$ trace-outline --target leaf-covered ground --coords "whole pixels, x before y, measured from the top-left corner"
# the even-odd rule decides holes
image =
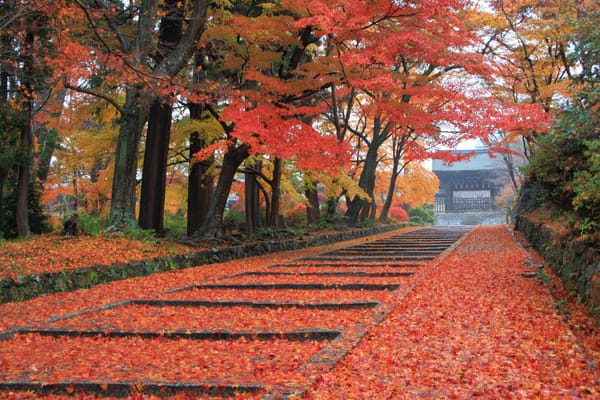
[[[551,297],[562,294],[556,277],[546,274],[541,279],[522,276],[543,260],[526,251],[505,226],[477,227],[453,251],[413,269],[415,276],[354,276],[362,282],[400,282],[400,291],[340,290],[333,286],[328,290],[231,290],[201,286],[207,283],[273,282],[274,275],[234,275],[242,272],[289,271],[286,267],[264,268],[332,248],[326,247],[269,255],[110,283],[87,290],[58,294],[0,306],[0,331],[21,327],[78,330],[94,329],[105,334],[89,337],[50,337],[24,332],[0,343],[0,384],[5,381],[54,382],[68,381],[125,382],[178,382],[184,384],[205,381],[262,385],[266,391],[271,387],[302,387],[306,399],[600,399],[600,345],[598,329],[581,307]],[[112,331],[189,332],[203,330],[257,331],[272,330],[287,331],[301,329],[336,329],[345,334],[333,341],[241,338],[236,340],[208,341],[184,338],[104,337]],[[188,301],[293,302],[299,306],[258,308],[235,305],[212,307],[160,307],[136,304],[114,305],[122,300],[139,298]],[[300,307],[305,303],[378,301],[384,308],[324,310]],[[3,391],[0,398],[96,398],[93,394],[49,395]],[[341,267],[321,268],[306,266],[304,273],[339,271]],[[303,282],[308,276],[287,275],[287,282]],[[398,268],[370,266],[369,271],[389,272]],[[265,392],[242,394],[239,398],[261,398]],[[158,398],[151,394],[132,393],[129,398]],[[198,397],[181,393],[170,397],[181,399]],[[336,359],[336,346],[344,348],[343,357]],[[324,275],[324,282],[332,283],[331,275]],[[358,266],[347,269],[357,273]]]
[[[497,399],[600,399],[600,379],[596,349],[583,347],[558,311],[556,301],[551,297],[548,286],[536,279],[523,278],[524,262],[530,258],[504,227],[496,226],[478,228],[403,299],[390,316],[374,329],[334,368],[320,378],[318,384],[312,389],[310,398],[318,399],[343,398],[366,399],[461,399],[474,398]]]
[[[176,254],[183,254],[198,250],[173,242],[163,241],[152,243],[121,237],[101,236],[97,237],[87,236],[59,236],[55,234],[37,236],[30,240],[0,243],[0,278],[9,278],[16,279],[20,276],[75,269],[92,265],[108,265],[112,263],[139,260]]]

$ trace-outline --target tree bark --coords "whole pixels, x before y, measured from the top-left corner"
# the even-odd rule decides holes
[[[365,191],[368,195],[372,197],[375,183],[375,176],[377,164],[377,153],[379,146],[371,144],[368,149],[362,172],[359,179],[359,187]],[[356,225],[362,214],[363,219],[367,216],[371,206],[369,199],[364,199],[356,196],[348,203],[348,209],[346,213],[350,225]]]
[[[320,218],[320,207],[317,188],[317,183],[313,182],[314,186],[306,189],[305,191],[305,195],[308,201],[308,205],[306,210],[307,214],[307,224],[310,225],[318,223]]]
[[[157,235],[162,236],[164,232],[164,207],[166,188],[166,178],[172,114],[172,107],[168,98],[163,101],[156,99],[150,108],[143,168],[139,218],[138,222],[141,228],[154,230]],[[155,58],[160,61],[170,55],[181,38],[184,15],[183,4],[180,0],[166,0],[162,7],[166,15],[161,19],[158,42],[158,53]]]
[[[245,174],[245,185],[244,189],[245,199],[245,209],[246,231],[247,238],[254,233],[255,229],[261,227],[260,204],[260,189],[257,174],[250,172]],[[247,168],[254,169],[259,172],[261,171],[262,167],[260,162],[257,162],[253,165]]]
[[[0,238],[2,238],[2,232],[1,230],[4,226],[3,220],[4,210],[4,188],[8,175],[9,169],[9,165],[0,165]],[[3,107],[8,101],[8,86],[9,76],[5,67],[0,66],[0,101]]]
[[[271,206],[269,215],[268,226],[275,227],[280,227],[282,224],[280,212],[281,190],[282,162],[281,158],[277,157],[274,161],[273,171],[273,175],[271,187]]]
[[[230,191],[235,175],[239,167],[242,163],[249,155],[249,147],[245,144],[237,146],[233,145],[229,146],[227,153],[224,156],[221,171],[217,183],[214,194],[211,199],[210,205],[207,213],[206,218],[197,233],[198,236],[205,238],[217,238],[222,235],[223,225],[223,216]]]
[[[146,121],[150,104],[140,93],[140,87],[132,86],[126,90],[126,101],[123,107],[122,112],[115,158],[115,167],[113,179],[111,204],[109,218],[109,224],[121,229],[138,225],[135,216],[137,175],[138,171],[138,151],[143,128]]]
[[[188,236],[194,235],[201,226],[205,219],[214,189],[213,187],[214,181],[213,177],[209,174],[209,169],[213,162],[212,157],[206,160],[199,161],[193,156],[205,146],[204,140],[200,139],[198,131],[190,134],[190,172],[188,180],[188,203],[187,232]]]
[[[388,214],[392,204],[397,180],[400,173],[396,171],[396,167],[395,165],[392,173],[388,187],[387,196],[382,207],[379,219],[384,222],[388,217]]]
[[[153,230],[159,236],[164,235],[164,207],[166,188],[165,176],[166,177],[172,113],[172,106],[155,100],[150,109],[145,148],[138,223],[141,228]]]
[[[22,89],[24,93],[23,106],[25,121],[21,130],[20,141],[20,145],[23,157],[18,167],[17,201],[15,214],[16,218],[17,236],[23,238],[29,237],[31,233],[28,216],[29,201],[28,190],[31,179],[31,174],[33,150],[33,134],[32,125],[33,101],[32,94],[33,88],[31,84],[33,63],[32,54],[26,54],[23,61],[24,63],[23,70],[24,80]],[[28,30],[24,43],[25,51],[31,53],[34,49],[34,33]]]

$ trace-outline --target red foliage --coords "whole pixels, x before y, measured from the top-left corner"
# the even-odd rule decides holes
[[[311,391],[310,399],[433,398],[555,399],[562,398],[595,399],[600,395],[599,372],[593,365],[591,354],[584,351],[565,323],[544,286],[538,280],[523,278],[525,251],[517,245],[508,231],[502,226],[478,228],[407,295],[390,316],[374,329],[339,363],[328,373],[323,375]]]
[[[278,291],[205,289],[199,288],[166,293],[171,289],[202,283],[267,282],[270,276],[230,276],[243,271],[296,271],[300,267],[264,266],[316,253],[313,249],[259,257],[116,282],[83,291],[53,295],[20,303],[0,305],[0,327],[4,331],[16,326],[63,327],[69,330],[84,329],[155,331],[228,329],[232,330],[322,328],[342,329],[346,333],[372,326],[359,342],[344,345],[349,352],[332,366],[327,359],[315,364],[322,352],[339,346],[341,342],[295,342],[279,339],[264,341],[242,339],[221,341],[155,338],[52,338],[23,333],[3,341],[0,350],[0,381],[33,381],[47,383],[64,381],[182,383],[213,381],[235,384],[258,383],[267,386],[283,384],[309,385],[306,399],[352,399],[471,398],[542,399],[561,398],[596,399],[600,394],[598,341],[579,340],[560,314],[543,281],[522,277],[532,256],[523,249],[504,226],[478,227],[456,249],[435,261],[411,268],[417,274],[405,279],[402,291],[282,290]],[[391,311],[378,325],[370,325],[381,309],[328,310],[293,308],[270,309],[125,306],[59,319],[49,317],[100,307],[123,299],[146,298],[316,302],[377,300]],[[35,398],[25,393],[0,393],[0,398]],[[287,281],[306,283],[306,276],[290,275]],[[148,399],[156,397],[134,393],[131,398]],[[392,283],[399,278],[371,278]],[[302,268],[303,273],[318,270],[314,266]],[[319,268],[319,271],[334,271],[341,267]],[[576,322],[583,325],[586,319],[578,315]],[[262,398],[263,394],[242,396],[246,398]],[[50,395],[46,398],[73,398]],[[377,267],[383,272],[393,268]]]
[[[302,329],[312,325],[321,329],[334,329],[350,325],[368,317],[372,310],[325,310],[297,308],[250,308],[242,306],[232,307],[191,307],[179,306],[155,307],[143,305],[130,305],[58,321],[44,325],[53,328],[105,330],[116,329],[125,331],[148,332],[171,332],[181,329],[193,331],[206,330],[261,331],[281,331]]]
[[[152,244],[122,237],[93,237],[89,236],[65,237],[54,235],[45,235],[36,237],[32,240],[3,243],[0,249],[0,278],[9,278],[16,279],[20,276],[70,270],[93,265],[109,265],[116,262],[124,262],[164,256],[175,253],[183,254],[198,250],[172,242],[160,242],[156,244]]]
[[[396,219],[398,221],[402,222],[406,222],[409,220],[409,216],[407,212],[402,206],[397,204],[393,204],[390,208],[388,215],[392,218]]]

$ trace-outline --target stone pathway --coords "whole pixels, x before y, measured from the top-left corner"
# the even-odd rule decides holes
[[[101,338],[118,348],[121,339],[152,340],[165,339],[195,341],[264,341],[279,340],[323,343],[288,376],[282,376],[275,382],[221,381],[217,375],[214,380],[180,381],[143,379],[143,392],[159,394],[187,391],[227,396],[245,392],[256,392],[267,397],[300,395],[314,377],[329,369],[375,324],[379,323],[389,312],[394,303],[409,290],[414,275],[426,262],[447,249],[465,233],[466,229],[422,229],[415,231],[402,233],[380,240],[220,277],[216,283],[201,282],[160,293],[154,298],[129,299],[115,303],[54,317],[37,326],[19,327],[3,334],[3,363],[8,371],[0,374],[0,389],[7,391],[27,390],[44,393],[92,392],[123,396],[135,386],[136,380],[127,379],[127,370],[121,375],[125,380],[107,379],[85,370],[85,362],[74,363],[68,358],[47,357],[49,364],[37,359],[28,343],[38,341],[37,350],[62,354],[69,348],[90,345],[89,354],[77,354],[91,364],[99,362],[93,358],[94,344],[88,339]],[[265,324],[246,328],[243,321],[231,322],[233,315],[244,315],[251,320],[263,320]],[[328,313],[336,315],[333,324],[327,324]],[[269,300],[260,300],[257,291],[268,295]],[[307,293],[318,295],[306,298]],[[119,369],[128,369],[125,363]],[[63,374],[68,369],[73,373]]]
[[[583,398],[597,394],[597,372],[586,364],[586,357],[568,335],[546,298],[539,299],[541,282],[527,277],[540,275],[522,262],[528,257],[502,225],[492,229],[457,227],[438,227],[399,232],[376,240],[366,240],[358,245],[266,265],[254,265],[235,273],[224,273],[214,279],[186,282],[184,273],[171,289],[105,304],[89,303],[87,308],[58,315],[24,326],[15,327],[0,334],[0,398],[22,398],[26,392],[77,397],[83,392],[107,397],[156,396],[177,398],[226,397],[262,399],[297,398],[331,399],[460,398],[497,398],[498,393],[516,393],[516,398]],[[558,333],[551,337],[559,351],[571,351],[566,358],[535,340],[536,330],[523,331],[532,320]],[[505,353],[508,345],[520,350],[498,361],[492,352]],[[567,374],[570,380],[543,378],[544,373]],[[518,386],[515,374],[524,374],[527,385]],[[528,359],[521,351],[543,360],[541,364]],[[532,377],[526,369],[535,366],[540,374]],[[536,289],[535,296],[527,299],[527,290]],[[506,307],[517,308],[509,314]]]

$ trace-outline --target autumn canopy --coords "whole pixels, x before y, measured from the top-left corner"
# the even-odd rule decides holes
[[[544,2],[512,1],[473,2],[458,0],[340,0],[216,1],[198,0],[128,1],[60,0],[1,3],[0,114],[1,136],[0,182],[2,193],[11,193],[15,200],[0,202],[0,209],[15,207],[9,222],[4,211],[2,225],[15,224],[14,236],[27,236],[36,225],[32,204],[41,202],[59,217],[78,211],[103,218],[115,230],[136,226],[163,233],[166,219],[181,216],[189,236],[218,237],[223,233],[225,212],[243,208],[247,232],[263,226],[281,227],[289,223],[294,212],[302,211],[309,225],[343,212],[351,225],[365,219],[388,218],[391,209],[414,207],[432,203],[437,181],[420,162],[432,158],[452,158],[446,150],[473,138],[498,151],[523,139],[523,154],[533,151],[536,139],[546,131],[556,104],[569,98],[578,63],[568,52],[573,36],[569,17],[578,18],[595,9],[593,2],[557,1]]]

